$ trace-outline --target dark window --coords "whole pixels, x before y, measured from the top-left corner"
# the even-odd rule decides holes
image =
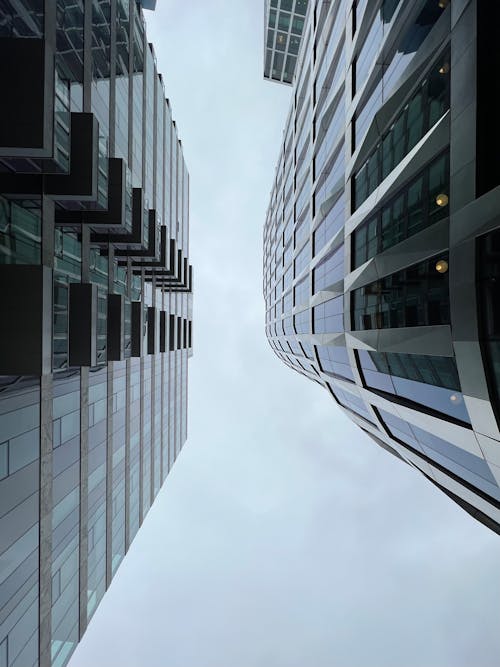
[[[381,142],[353,178],[353,210],[359,207],[363,202],[411,150],[431,127],[438,121],[449,107],[449,53],[445,53],[434,65],[419,89],[408,102],[384,136]]]
[[[449,312],[448,269],[441,273],[436,267],[443,262],[447,268],[448,254],[444,254],[421,262],[351,292],[354,330],[391,328],[448,324],[450,320]]]
[[[377,254],[397,244],[448,215],[449,171],[449,162],[448,153],[439,157],[422,171],[411,183],[403,188],[373,217],[354,231],[352,239],[352,256],[353,268],[356,268]]]

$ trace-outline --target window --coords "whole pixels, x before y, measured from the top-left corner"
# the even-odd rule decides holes
[[[418,453],[422,454],[433,462],[498,500],[500,500],[500,489],[488,465],[484,459],[461,448],[427,431],[405,421],[379,408],[378,410],[388,434]]]
[[[307,266],[309,266],[310,258],[310,244],[308,241],[303,248],[299,253],[296,258],[294,262],[294,276],[298,277]]]
[[[353,323],[353,330],[377,329],[448,324],[450,320],[449,309],[448,273],[439,273],[436,269],[436,263],[440,260],[448,260],[447,252],[443,254],[416,264],[351,292]]]
[[[313,271],[313,293],[326,289],[337,282],[343,280],[344,276],[344,244],[335,249],[326,255],[316,267]]]
[[[313,333],[335,333],[344,331],[343,320],[343,295],[329,300],[313,308]]]
[[[364,402],[360,397],[354,395],[349,392],[342,389],[336,384],[334,386],[328,385],[328,387],[339,403],[348,410],[365,419],[375,425],[376,423]]]
[[[350,381],[354,382],[354,379],[347,351],[345,347],[327,346],[317,346],[317,354],[321,370],[326,373],[330,374],[334,376],[339,376]]]
[[[366,224],[356,230],[353,236],[353,242],[354,264],[353,268],[356,268],[372,257],[377,253],[377,243],[378,233],[377,229],[378,225],[378,219],[376,218],[371,220]]]
[[[284,295],[282,302],[282,313],[286,315],[286,314],[291,312],[292,310],[292,292],[290,291]]]
[[[297,284],[294,288],[294,306],[304,305],[309,303],[310,291],[310,279],[308,274],[307,276],[297,283]]]
[[[310,333],[310,317],[309,313],[311,312],[307,309],[294,316],[294,326],[296,334]]]
[[[440,156],[422,171],[411,183],[400,190],[375,216],[359,227],[353,232],[352,253],[353,268],[356,268],[372,257],[444,218],[448,215],[449,171],[449,158],[447,153]]]
[[[449,67],[444,67],[449,61],[449,53],[445,53],[434,65],[419,89],[408,102],[361,169],[353,176],[353,196],[352,207],[353,211],[359,207],[375,189],[412,149],[430,128],[439,120],[449,107]]]
[[[463,398],[455,361],[452,357],[447,357],[397,353],[386,353],[362,350],[356,352],[365,386],[382,395],[392,395],[400,397],[409,402],[425,406],[430,410],[442,413],[463,422],[470,423],[470,418]]]
[[[340,196],[338,200],[337,199],[313,234],[314,255],[316,255],[335,235],[343,226],[344,222],[344,213],[345,201],[343,196]]]

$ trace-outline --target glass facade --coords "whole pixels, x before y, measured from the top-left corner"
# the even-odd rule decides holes
[[[413,465],[481,521],[500,534],[500,505],[498,501],[500,429],[500,349],[496,311],[500,239],[496,229],[500,215],[500,200],[490,192],[487,197],[474,196],[474,138],[464,130],[464,118],[475,128],[478,110],[473,92],[465,97],[463,91],[476,91],[476,74],[458,63],[458,53],[464,52],[462,63],[473,61],[476,47],[463,44],[463,31],[470,33],[480,3],[470,2],[469,15],[452,24],[450,4],[426,0],[406,4],[398,0],[309,2],[294,76],[291,108],[285,125],[264,228],[263,286],[266,336],[277,357],[295,371],[325,386],[338,406],[378,443]],[[286,30],[280,20],[281,2],[265,2],[266,31]],[[485,51],[483,107],[491,105],[487,57]],[[270,79],[276,42],[274,37],[265,46]],[[483,144],[491,148],[494,132],[491,126]],[[489,178],[497,173],[494,159],[489,166]]]
[[[304,18],[306,14],[309,0],[266,0],[265,17],[266,15],[265,34],[264,77],[287,84],[291,84],[293,79],[302,36],[304,29]]]
[[[351,292],[352,302],[353,329],[357,330],[439,325],[450,323],[449,305],[448,272],[440,273],[436,267],[442,262],[448,263],[448,254],[443,254],[409,267]]]
[[[192,270],[189,264],[189,176],[152,47],[148,44],[140,3],[123,0],[57,0],[54,13],[45,14],[42,0],[1,1],[0,32],[3,59],[14,52],[35,63],[54,45],[53,72],[47,64],[40,90],[33,86],[29,125],[40,127],[41,136],[29,146],[0,146],[0,170],[12,180],[0,195],[0,283],[8,300],[0,334],[0,667],[65,667],[187,438],[187,369],[192,350]],[[29,72],[7,82],[1,113],[2,126],[17,114],[10,106],[29,83]]]
[[[356,229],[352,239],[352,269],[356,268],[372,257],[388,249],[448,216],[449,186],[449,161],[447,155],[442,155],[424,170],[404,188],[398,191],[388,204],[384,206],[375,215]]]

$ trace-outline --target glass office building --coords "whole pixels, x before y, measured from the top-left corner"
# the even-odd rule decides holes
[[[178,135],[152,45],[147,40],[141,4],[151,9],[155,3],[130,0],[0,0],[0,66],[2,85],[0,112],[0,287],[2,298],[0,333],[0,667],[64,667],[118,568],[185,441],[187,428],[187,369],[192,350],[192,271],[189,261],[189,179]]]
[[[500,61],[494,30],[500,18],[500,6],[478,0],[309,0],[293,84],[291,105],[285,127],[264,230],[264,292],[266,308],[266,333],[273,351],[287,365],[326,388],[340,408],[376,442],[415,468],[485,525],[500,533],[500,289],[500,127],[494,113],[500,83],[490,74]],[[266,36],[275,28],[268,19],[265,30]]]
[[[264,54],[264,78],[292,85],[302,34],[303,32],[308,0],[265,0],[265,31]]]

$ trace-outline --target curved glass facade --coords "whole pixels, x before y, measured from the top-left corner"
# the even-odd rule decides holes
[[[475,160],[480,170],[481,134],[488,130],[495,137],[490,116],[476,126],[477,100],[472,93],[464,99],[463,90],[472,90],[487,101],[487,56],[472,43],[464,46],[460,31],[477,31],[477,38],[486,37],[496,12],[472,0],[456,22],[452,22],[452,3],[342,0],[309,2],[293,84],[292,106],[284,132],[264,230],[263,288],[266,307],[266,335],[275,354],[293,369],[327,388],[344,411],[380,444],[414,466],[489,527],[500,533],[500,456],[498,354],[495,296],[499,259],[496,227],[500,218],[500,175],[494,183],[495,166],[475,185]],[[477,66],[477,75],[461,63],[451,64],[450,52],[462,55]],[[471,132],[463,132],[466,118]]]

